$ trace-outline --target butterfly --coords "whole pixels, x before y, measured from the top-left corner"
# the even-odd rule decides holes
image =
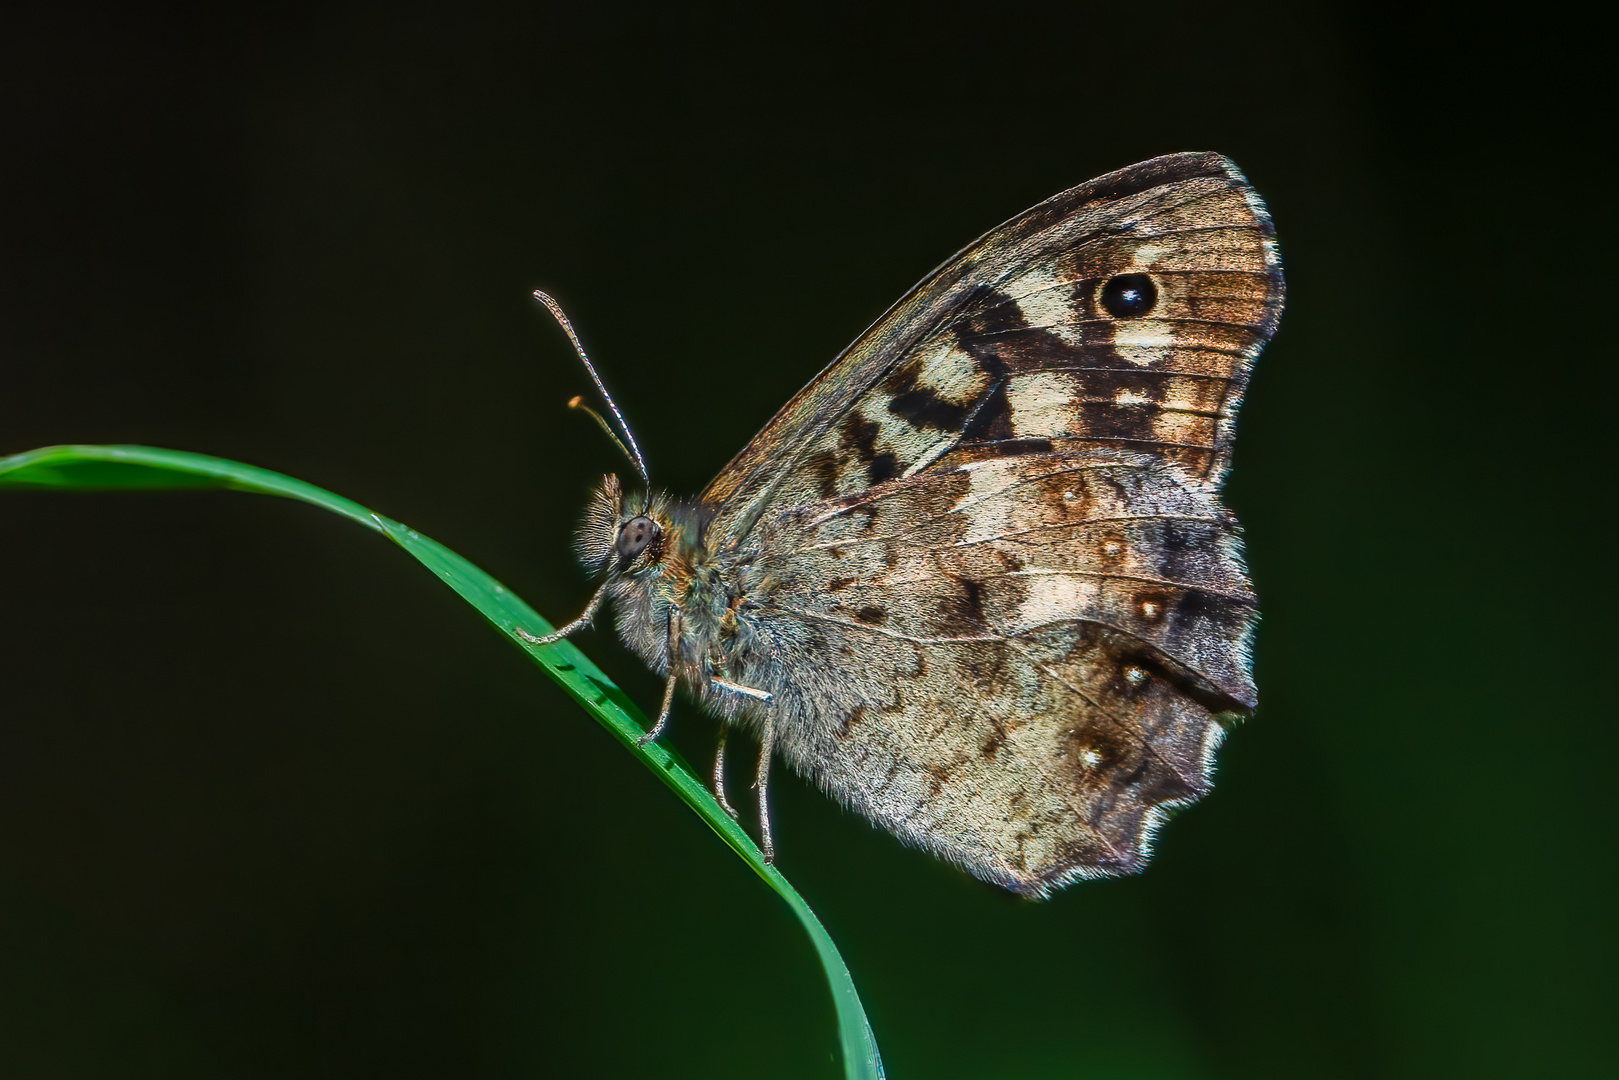
[[[603,581],[578,620],[534,642],[553,642],[586,625],[610,603],[623,641],[667,681],[661,710],[646,740],[663,732],[679,684],[723,721],[713,779],[724,808],[724,733],[734,725],[757,737],[760,848],[774,857],[766,783],[775,754],[844,805],[897,836],[1015,893],[1039,898],[1078,879],[1139,871],[1166,812],[1204,795],[1223,730],[1256,706],[1249,647],[1257,615],[1235,519],[1217,499],[1232,448],[1234,416],[1256,356],[1275,329],[1285,290],[1271,221],[1257,193],[1225,157],[1186,152],[1145,161],[1057,194],[975,240],[919,283],[797,394],[694,500],[653,490],[632,435],[608,397],[643,483],[632,491],[610,474],[593,493],[575,544],[579,559]],[[576,334],[552,300],[547,301],[584,359]]]

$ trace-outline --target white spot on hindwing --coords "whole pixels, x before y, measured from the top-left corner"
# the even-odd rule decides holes
[[[1084,613],[1097,611],[1102,598],[1101,581],[1093,576],[1052,572],[1019,572],[1018,576],[1024,586],[1025,594],[1015,615],[1015,624],[1006,630],[1014,634],[1056,623],[1070,621]]]

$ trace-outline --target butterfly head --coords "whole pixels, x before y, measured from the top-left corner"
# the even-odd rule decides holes
[[[616,576],[633,576],[656,567],[663,558],[669,526],[664,499],[652,496],[636,496],[625,493],[617,476],[609,473],[598,486],[591,498],[575,541],[575,551],[580,560],[592,573]]]

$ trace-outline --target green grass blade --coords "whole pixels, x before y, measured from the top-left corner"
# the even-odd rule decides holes
[[[220,458],[140,446],[63,445],[42,448],[0,459],[0,488],[43,490],[139,490],[221,488],[293,498],[317,505],[379,532],[410,553],[529,653],[536,663],[713,829],[789,906],[810,937],[827,976],[836,1011],[846,1076],[852,1080],[877,1080],[884,1075],[875,1041],[846,965],[827,932],[802,897],[773,866],[765,864],[756,844],[719,806],[687,764],[658,744],[636,745],[648,725],[643,715],[620,689],[569,641],[541,648],[516,637],[517,627],[540,635],[553,628],[488,574],[435,541],[345,498],[285,475]]]

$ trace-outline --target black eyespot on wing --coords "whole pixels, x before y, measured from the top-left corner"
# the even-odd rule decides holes
[[[1103,307],[1115,319],[1139,317],[1151,311],[1156,304],[1158,296],[1156,287],[1148,274],[1125,274],[1114,276],[1106,282],[1102,290],[1100,300]]]
[[[658,525],[651,519],[645,516],[638,516],[625,524],[620,530],[615,547],[621,563],[626,564],[642,553],[657,535],[659,531]]]

